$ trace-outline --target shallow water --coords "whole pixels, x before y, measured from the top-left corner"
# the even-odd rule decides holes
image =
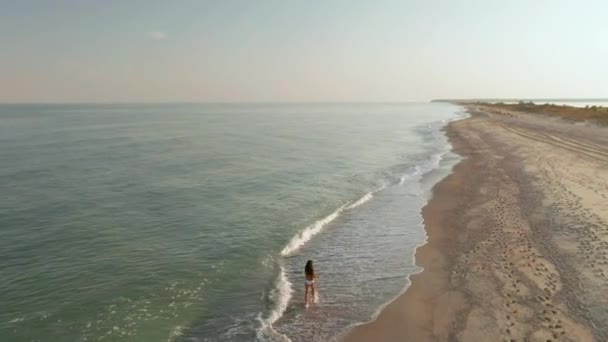
[[[407,282],[407,275],[417,271],[411,260],[415,247],[425,240],[419,210],[426,200],[423,174],[436,169],[449,146],[439,130],[446,121],[462,115],[457,106],[435,104],[247,105],[219,104],[197,105],[0,105],[0,261],[0,336],[12,341],[48,341],[287,340],[328,340],[356,322],[369,320],[381,305],[397,295]],[[319,303],[303,311],[303,266],[306,259],[314,259],[318,274]]]

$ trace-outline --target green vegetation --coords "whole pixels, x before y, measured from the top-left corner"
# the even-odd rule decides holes
[[[496,108],[501,108],[507,110],[548,115],[561,117],[568,120],[579,121],[590,121],[605,125],[608,125],[608,107],[598,106],[595,105],[582,108],[563,105],[545,104],[536,105],[532,102],[519,101],[517,104],[491,103],[483,103],[483,105]]]

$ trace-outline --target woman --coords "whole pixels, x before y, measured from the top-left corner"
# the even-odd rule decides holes
[[[308,260],[305,266],[305,306],[308,307],[309,299],[314,303],[315,299],[315,280],[317,277],[315,273],[312,260]],[[311,296],[309,297],[309,293],[311,291]]]

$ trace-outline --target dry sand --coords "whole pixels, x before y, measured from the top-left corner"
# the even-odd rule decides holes
[[[382,311],[375,321],[355,327],[344,339],[349,341],[608,341],[608,128],[489,107],[470,105],[471,118],[451,123],[446,130],[456,152],[466,158],[454,168],[454,172],[435,186],[433,198],[422,211],[429,241],[416,251],[416,263],[425,269],[411,278],[412,284],[405,292]]]

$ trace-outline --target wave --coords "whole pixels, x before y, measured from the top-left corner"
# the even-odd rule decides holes
[[[261,325],[260,329],[257,332],[257,341],[263,341],[270,340],[275,341],[277,340],[287,342],[291,341],[288,337],[275,331],[272,325],[281,317],[287,308],[293,292],[292,285],[286,277],[285,270],[281,265],[280,270],[276,280],[274,286],[269,295],[269,299],[273,302],[274,306],[270,312],[267,318],[263,319],[259,318]]]
[[[386,183],[376,189],[367,193],[355,201],[341,206],[332,213],[308,226],[294,236],[281,252],[281,256],[288,256],[297,250],[313,237],[322,231],[322,230],[326,225],[334,220],[344,211],[353,209],[367,202],[373,198],[374,194],[386,188]]]
[[[283,256],[289,256],[305,244],[316,235],[322,231],[325,226],[337,218],[343,211],[353,209],[362,205],[372,199],[376,193],[381,191],[386,188],[386,184],[384,184],[376,189],[367,193],[355,201],[349,204],[343,205],[327,216],[313,223],[294,235],[287,245],[283,249],[280,254]],[[414,177],[420,176],[438,168],[443,158],[448,151],[447,147],[446,150],[432,155],[429,159],[415,166],[412,172],[407,173],[400,178],[399,185],[403,184],[408,180]]]
[[[293,292],[291,285],[286,276],[284,268],[280,266],[280,271],[277,279],[275,288],[271,292],[270,296],[271,300],[276,304],[275,309],[271,313],[268,319],[268,323],[270,324],[274,323],[277,319],[281,317],[283,313],[286,309],[290,299]]]
[[[359,199],[351,204],[345,207],[347,210],[355,208],[367,202],[373,198],[373,196],[374,192],[369,192]]]
[[[414,166],[414,170],[405,174],[401,176],[399,181],[399,185],[403,185],[406,181],[421,174],[421,169],[419,165]]]
[[[448,153],[450,145],[447,145],[444,151],[432,154],[429,158],[425,160],[420,162],[400,177],[398,185],[403,185],[407,181],[413,179],[417,177],[422,176],[431,171],[438,168],[445,155]]]
[[[428,170],[424,171],[428,172],[439,167],[440,163],[443,159],[443,158],[448,152],[447,147],[446,150],[442,152],[433,154],[430,159],[429,161]]]
[[[298,249],[308,241],[315,235],[319,233],[325,226],[339,216],[345,207],[341,206],[336,210],[332,213],[324,218],[317,221],[304,229],[300,232],[296,234],[284,248],[281,252],[281,256],[287,256],[289,255]]]
[[[172,329],[168,338],[167,341],[168,342],[176,341],[182,335],[185,327],[177,325],[179,326],[176,326]]]
[[[283,315],[292,296],[293,291],[292,285],[286,277],[284,268],[280,265],[280,271],[274,287],[271,291],[270,296],[271,301],[275,303],[274,307],[266,319],[260,319],[261,323],[261,327],[258,333],[257,339],[261,341],[266,340],[269,334],[276,340],[277,338],[284,341],[291,341],[288,337],[279,333],[274,330],[272,325]],[[353,209],[362,205],[372,199],[374,194],[386,188],[386,183],[375,190],[367,193],[357,200],[346,205],[343,205],[327,216],[313,223],[294,236],[281,252],[281,256],[288,256],[297,250],[317,234],[328,224],[337,218],[343,211]],[[318,297],[314,299],[318,301]]]

